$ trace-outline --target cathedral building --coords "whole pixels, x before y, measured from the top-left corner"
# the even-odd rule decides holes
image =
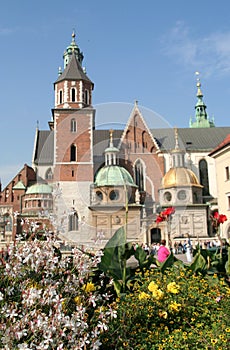
[[[36,219],[43,228],[57,231],[61,239],[92,247],[99,242],[103,245],[113,234],[117,228],[127,225],[127,240],[150,243],[166,235],[165,228],[156,226],[156,215],[165,207],[173,206],[177,209],[174,218],[174,227],[171,233],[172,240],[189,233],[193,236],[206,238],[213,235],[209,223],[209,213],[218,208],[218,193],[216,175],[215,159],[209,155],[230,133],[230,127],[216,127],[208,117],[199,79],[197,83],[197,102],[195,106],[195,119],[190,119],[190,128],[156,128],[148,124],[136,101],[131,113],[127,118],[126,126],[122,129],[106,130],[96,129],[95,125],[96,111],[93,106],[93,96],[94,84],[82,67],[83,56],[72,33],[72,41],[63,54],[63,69],[59,69],[58,76],[54,84],[54,106],[47,130],[36,129],[31,168],[27,165],[24,172],[26,176],[19,174],[1,191],[0,202],[0,229],[3,236],[13,234],[14,238],[24,226],[19,224],[27,216]],[[228,236],[230,221],[227,221],[223,235]],[[4,225],[7,214],[14,226]]]

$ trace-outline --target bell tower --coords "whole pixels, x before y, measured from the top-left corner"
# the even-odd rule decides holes
[[[75,41],[75,34],[73,31],[71,44],[66,49],[63,56],[64,63],[63,68],[59,68],[58,77],[54,83],[55,101],[52,111],[52,120],[49,124],[52,131],[54,139],[53,146],[53,179],[60,191],[62,196],[62,200],[58,205],[58,217],[67,216],[65,231],[75,235],[79,228],[78,224],[75,225],[71,224],[71,213],[74,213],[75,217],[80,222],[82,218],[87,219],[87,207],[89,204],[89,190],[90,186],[93,182],[93,132],[95,125],[95,111],[92,106],[92,93],[94,86],[93,82],[90,80],[82,66],[83,55]]]
[[[57,181],[93,181],[93,164],[92,135],[94,128],[95,111],[92,107],[92,93],[94,86],[93,82],[89,79],[82,67],[83,55],[75,41],[75,33],[73,32],[72,37],[72,41],[65,51],[63,56],[64,64],[64,71],[59,67],[59,75],[54,84],[55,98],[55,106],[52,112],[53,118],[52,127],[54,131],[54,179]]]

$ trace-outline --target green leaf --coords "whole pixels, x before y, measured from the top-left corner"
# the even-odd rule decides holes
[[[202,254],[201,251],[198,251],[198,252],[195,256],[192,263],[191,263],[189,267],[192,271],[196,272],[194,271],[202,271],[207,270],[207,264],[206,260]]]
[[[227,276],[228,275],[230,275],[230,247],[228,247],[228,259],[225,264],[225,268]]]
[[[163,274],[165,270],[173,265],[175,261],[179,260],[177,259],[176,259],[172,253],[172,251],[165,261],[161,264],[160,265],[160,269]]]
[[[99,269],[108,274],[116,281],[123,280],[124,278],[124,270],[126,267],[126,259],[125,255],[126,241],[126,236],[124,227],[122,227],[117,230],[113,236],[107,243],[103,251],[103,255],[101,261],[99,265]]]

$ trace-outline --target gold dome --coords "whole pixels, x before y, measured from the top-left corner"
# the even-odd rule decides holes
[[[164,188],[184,186],[191,186],[202,187],[199,183],[199,182],[195,174],[189,169],[182,167],[174,167],[176,168],[171,168],[165,175],[162,180],[162,187]]]

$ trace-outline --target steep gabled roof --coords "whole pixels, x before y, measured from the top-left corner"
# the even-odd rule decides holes
[[[192,151],[196,151],[209,152],[216,148],[219,143],[230,133],[230,127],[214,127],[212,128],[178,128],[178,135],[179,145],[181,149],[186,149]],[[173,149],[175,145],[175,141],[174,132],[173,128],[166,128],[162,129],[151,129],[152,135],[156,140],[159,146],[162,151],[169,151]]]
[[[78,61],[74,54],[73,53],[70,61],[66,67],[64,71],[59,77],[56,81],[55,83],[65,80],[82,80],[90,82],[92,84],[93,84],[91,80],[90,80],[84,72],[81,65]]]
[[[34,158],[33,160],[35,164],[41,165],[43,164],[47,165],[48,164],[52,165],[54,160],[54,133],[53,131],[41,130],[43,131],[38,131],[37,136],[35,147]]]
[[[107,129],[103,129],[105,130],[94,130],[93,135],[94,157],[95,156],[102,156],[102,155],[109,144],[109,130]],[[113,135],[113,143],[115,147],[118,147],[118,145],[120,141],[123,130],[114,130]]]
[[[149,135],[152,140],[153,144],[155,144],[155,145],[157,149],[159,148],[157,143],[155,139],[153,137],[151,131],[148,126],[138,106],[136,101],[135,104],[128,120],[125,128],[122,134],[120,142],[118,148],[120,148],[122,142],[123,142],[129,128],[133,121],[134,117],[135,116],[137,115],[140,119],[143,124],[144,128],[144,129]]]

